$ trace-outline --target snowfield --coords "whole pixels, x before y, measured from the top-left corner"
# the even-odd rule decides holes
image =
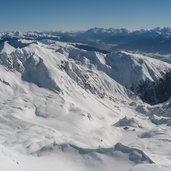
[[[142,82],[147,80],[153,82],[162,78],[167,72],[171,71],[171,64],[139,54],[124,51],[120,51],[107,54],[79,49],[69,43],[48,40],[44,41],[40,41],[21,39],[20,44],[15,47],[11,45],[7,41],[1,44],[0,49],[0,151],[0,171],[50,171],[54,171],[58,170],[67,171],[146,171],[150,170],[163,171],[171,171],[171,100],[152,106],[144,102],[129,89],[134,86],[138,86]]]

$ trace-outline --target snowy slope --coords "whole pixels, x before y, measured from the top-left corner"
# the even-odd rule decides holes
[[[115,80],[124,86],[128,88],[137,86],[142,82],[147,81],[145,80],[151,81],[155,81],[163,77],[163,75],[170,71],[171,69],[171,65],[167,63],[161,61],[141,54],[128,52],[124,51],[115,52],[108,54],[107,55],[96,52],[90,52],[70,47],[62,47],[57,51],[64,53],[66,53],[69,57],[82,63],[82,64],[87,66],[91,68],[95,67],[99,70],[103,71],[104,72],[113,79]]]
[[[0,158],[1,162],[0,166],[0,170],[9,171],[12,169],[18,171],[36,170],[48,171],[50,165],[52,170],[77,171],[105,171],[118,170],[125,171],[140,170],[154,168],[159,170],[171,168],[170,151],[170,127],[162,123],[158,128],[152,116],[157,117],[154,112],[158,112],[166,106],[151,106],[144,103],[127,88],[146,79],[154,80],[159,78],[170,69],[170,65],[160,61],[141,56],[137,56],[126,52],[119,52],[106,55],[96,52],[91,52],[78,49],[70,44],[53,41],[50,40],[45,43],[37,42],[29,42],[27,46],[15,48],[5,42],[0,51],[0,93],[1,97],[0,106]],[[27,43],[26,39],[23,43]]]

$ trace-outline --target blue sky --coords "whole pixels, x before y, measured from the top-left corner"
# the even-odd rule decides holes
[[[111,27],[116,28],[124,28],[133,29],[161,27],[171,27],[170,16],[171,18],[171,0],[0,0],[0,31],[21,30],[19,31],[38,30],[44,31],[49,30],[83,30],[94,27],[102,27],[107,28]]]

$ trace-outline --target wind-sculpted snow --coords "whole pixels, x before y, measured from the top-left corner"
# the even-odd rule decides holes
[[[116,123],[114,125],[118,127],[128,126],[132,127],[136,127],[134,128],[138,127],[142,128],[142,127],[138,122],[138,121],[133,118],[127,118],[125,115],[125,117],[121,119]]]
[[[59,151],[59,150],[64,152],[71,151],[75,151],[75,153],[77,153],[81,155],[92,155],[96,156],[96,152],[98,154],[102,154],[107,155],[113,158],[115,157],[115,153],[120,152],[124,154],[122,155],[128,155],[130,161],[134,162],[135,163],[154,163],[149,157],[140,150],[136,149],[137,148],[132,148],[125,146],[120,143],[118,143],[113,147],[109,148],[105,148],[91,149],[81,148],[71,144],[61,144],[59,145],[54,143],[46,146],[43,146],[40,150],[35,152],[35,154],[40,156],[45,155],[50,151]]]
[[[143,102],[131,89],[134,86],[139,86],[140,83],[147,80],[154,82],[161,79],[171,69],[170,64],[136,53],[123,51],[106,54],[98,52],[79,49],[75,45],[50,39],[35,40],[34,36],[29,40],[18,34],[21,40],[16,39],[17,43],[15,46],[6,41],[0,46],[0,93],[1,97],[0,106],[0,170],[9,171],[40,171],[56,170],[71,171],[127,171],[155,169],[158,170],[169,170],[171,163],[170,153],[171,139],[171,123],[170,118],[171,104],[169,100],[161,104],[152,106]]]

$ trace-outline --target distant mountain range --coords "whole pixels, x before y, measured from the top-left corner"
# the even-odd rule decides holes
[[[108,28],[110,29],[98,28],[93,28],[86,31],[74,32],[23,32],[25,33],[19,32],[1,33],[0,36],[1,40],[0,41],[8,40],[13,41],[17,38],[21,38],[38,40],[59,40],[65,42],[80,43],[104,50],[111,52],[118,50],[127,50],[144,52],[149,53],[157,53],[166,54],[171,52],[171,29],[167,27],[165,28],[161,28],[157,27],[157,28],[149,30],[147,30],[143,29],[134,31],[130,31],[126,29],[116,29]]]

